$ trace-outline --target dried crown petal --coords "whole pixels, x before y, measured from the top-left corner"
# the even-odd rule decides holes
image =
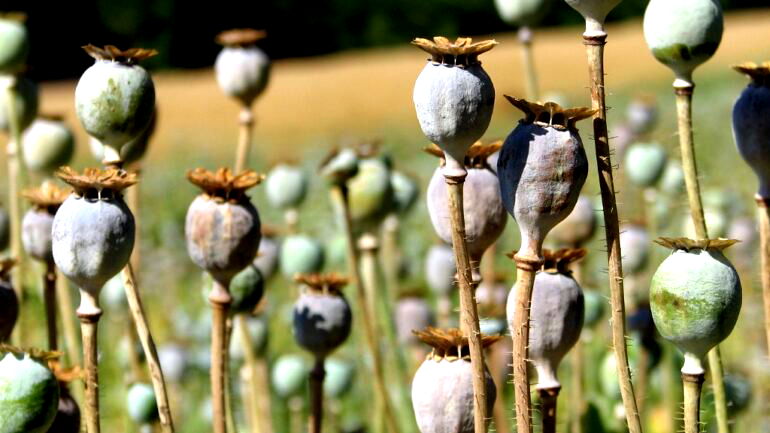
[[[446,37],[436,36],[433,41],[422,38],[416,38],[410,43],[431,54],[433,62],[454,66],[462,66],[478,64],[478,56],[492,49],[498,42],[494,40],[489,40],[473,43],[471,38],[458,37],[454,43],[450,42]]]
[[[504,141],[500,140],[484,143],[480,140],[469,147],[465,155],[464,164],[466,168],[490,168],[488,163],[487,158],[501,149],[503,142]],[[444,152],[435,143],[422,149],[429,154],[441,158],[443,165]]]
[[[337,296],[341,296],[341,289],[347,285],[349,281],[347,277],[341,275],[336,273],[328,273],[326,274],[316,273],[310,274],[298,274],[294,276],[294,281],[306,287],[310,292],[321,293]]]
[[[575,129],[575,123],[579,121],[593,116],[598,110],[592,109],[587,107],[565,108],[554,102],[547,102],[543,104],[532,102],[517,98],[508,95],[504,95],[509,102],[524,113],[526,117],[521,121],[524,123],[533,123],[539,126],[546,127],[553,127],[560,130]]]
[[[16,265],[18,261],[13,258],[8,258],[0,260],[0,280],[7,280],[9,275],[10,270]]]
[[[6,344],[0,344],[0,353],[12,353],[16,355],[28,355],[34,359],[47,364],[51,361],[58,360],[64,353],[57,351],[48,351],[32,347],[28,348],[22,348]]]
[[[248,189],[260,183],[264,180],[264,175],[259,174],[252,170],[245,170],[235,176],[229,168],[220,168],[216,171],[210,171],[203,168],[196,168],[187,172],[187,179],[210,196],[227,199],[232,198],[236,198],[241,195]]]
[[[103,170],[96,168],[86,168],[81,175],[67,165],[59,168],[55,173],[56,176],[74,188],[76,194],[81,195],[88,190],[95,189],[99,191],[106,190],[111,190],[117,192],[127,188],[137,183],[138,179],[136,173],[120,169],[111,168]]]
[[[677,238],[661,237],[653,241],[656,243],[669,249],[689,251],[696,249],[715,251],[721,251],[741,241],[733,239],[725,239],[721,238],[717,239],[705,239],[695,240],[683,237]]]
[[[15,12],[4,12],[0,13],[0,19],[14,21],[21,23],[25,23],[27,19],[27,13],[22,12],[13,11]]]
[[[463,334],[461,330],[455,328],[441,329],[432,327],[428,327],[421,331],[415,330],[411,331],[417,338],[434,349],[431,355],[434,359],[460,359],[469,358],[469,344],[468,337]],[[490,336],[481,334],[481,338],[482,348],[487,348],[502,338],[501,336]]]
[[[242,29],[233,29],[224,31],[218,34],[215,39],[216,43],[223,46],[232,47],[240,46],[241,47],[253,45],[258,41],[267,37],[266,31],[247,28]]]
[[[158,54],[158,51],[154,49],[132,48],[125,50],[121,50],[113,45],[107,45],[102,48],[89,44],[82,47],[90,56],[97,60],[109,60],[126,64],[134,64]]]
[[[30,188],[23,191],[22,195],[31,202],[35,208],[40,209],[56,208],[62,204],[70,194],[72,191],[67,188],[61,188],[49,181],[45,181],[39,188]]]
[[[749,76],[754,84],[759,85],[770,86],[770,61],[766,61],[760,64],[757,64],[753,62],[746,62],[732,66],[733,69],[745,75]]]

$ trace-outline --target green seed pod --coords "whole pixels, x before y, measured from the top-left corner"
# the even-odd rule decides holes
[[[80,433],[81,415],[79,407],[76,401],[71,395],[67,386],[65,383],[60,382],[60,395],[57,412],[56,416],[48,432],[53,433]]]
[[[151,385],[139,382],[131,385],[128,391],[126,399],[127,409],[130,418],[139,425],[150,424],[158,419],[158,412],[155,394]]]
[[[650,290],[650,302],[655,326],[663,337],[677,346],[684,354],[685,360],[682,373],[703,374],[701,362],[708,351],[722,341],[732,332],[741,308],[741,284],[737,273],[721,251],[737,241],[731,240],[700,240],[661,238],[655,242],[674,251],[661,263],[653,277]]]
[[[261,300],[264,294],[265,285],[265,281],[260,271],[252,264],[250,264],[232,278],[229,287],[230,293],[233,297],[230,309],[231,314],[237,314],[241,313],[246,314],[253,312]]]
[[[58,381],[51,370],[45,364],[45,360],[24,352],[5,352],[0,361],[0,432],[7,433],[46,433],[56,417],[60,393]]]
[[[257,97],[263,92],[267,85],[271,66],[270,60],[265,53],[256,46],[256,42],[266,37],[266,32],[250,29],[235,29],[220,33],[215,40],[223,47],[215,60],[215,69],[217,81],[224,94],[239,100],[245,106],[250,106]]]
[[[318,272],[323,268],[325,256],[323,246],[316,240],[308,236],[300,234],[287,236],[281,244],[279,264],[280,263],[281,272],[285,277],[290,278],[297,274]]]
[[[349,200],[349,204],[351,217],[354,227],[364,231],[378,227],[387,214],[392,210],[393,196],[393,191],[391,183],[391,171],[387,164],[381,158],[371,157],[359,160],[358,173],[347,181]]]
[[[22,221],[22,243],[26,252],[32,257],[45,263],[53,262],[52,245],[52,228],[55,215],[58,209],[70,194],[69,190],[59,188],[51,182],[45,181],[41,187],[25,190],[22,194],[31,202],[32,207],[26,212]]]
[[[507,324],[505,319],[499,318],[484,318],[480,320],[480,331],[482,334],[494,336],[505,336],[507,329]]]
[[[740,154],[757,176],[759,185],[758,196],[766,199],[770,198],[770,121],[767,116],[770,111],[770,61],[759,65],[752,63],[745,63],[733,67],[739,72],[748,76],[752,80],[734,104],[732,116],[733,128],[733,136]]]
[[[393,192],[393,201],[394,211],[400,215],[406,214],[415,204],[419,195],[419,188],[417,182],[409,176],[397,171],[391,171],[391,188]]]
[[[347,237],[342,233],[336,233],[330,239],[326,241],[325,250],[325,262],[328,267],[336,269],[345,269],[347,258]]]
[[[752,383],[744,377],[737,374],[729,374],[724,376],[725,386],[725,390],[728,402],[728,410],[731,416],[735,416],[744,411],[749,407],[752,399]]]
[[[469,147],[481,137],[487,129],[492,115],[495,97],[494,87],[490,78],[478,60],[478,56],[492,49],[498,42],[491,40],[473,43],[470,38],[459,38],[453,43],[443,37],[434,37],[433,41],[417,38],[412,43],[430,54],[431,58],[418,77],[414,87],[413,100],[422,131],[429,140],[439,146],[445,155],[444,174],[451,176],[460,176],[464,174],[463,160]]]
[[[606,34],[604,31],[604,23],[609,12],[617,6],[621,0],[566,0],[567,4],[580,13],[584,18],[586,22],[586,30],[584,35],[589,36],[593,36]]]
[[[301,204],[305,197],[307,192],[308,181],[306,173],[299,167],[286,164],[278,164],[268,173],[265,186],[268,199],[273,206],[282,209],[296,208]]]
[[[342,344],[350,335],[352,324],[352,313],[350,307],[341,290],[347,284],[347,280],[334,274],[301,274],[294,277],[302,289],[299,299],[295,302],[293,310],[293,332],[296,342],[305,349],[311,352],[318,358],[324,358]]]
[[[12,75],[22,72],[25,68],[29,49],[29,37],[24,22],[27,17],[23,14],[18,13],[16,14],[4,14],[0,15],[0,73]]]
[[[518,27],[527,26],[531,27],[537,25],[549,10],[552,2],[549,0],[495,0],[495,6],[500,17],[508,24]]]
[[[666,0],[651,0],[646,8],[643,25],[645,39],[649,48],[657,60],[672,69],[676,76],[675,84],[692,85],[692,71],[715,54],[721,40],[723,31],[723,18],[720,3],[716,0],[679,0],[674,2]]]
[[[5,342],[9,339],[18,318],[19,310],[19,302],[15,291],[10,280],[10,269],[15,265],[15,260],[11,259],[0,260],[0,343]]]
[[[663,174],[666,166],[667,159],[667,155],[664,147],[658,143],[636,143],[631,145],[627,150],[625,154],[625,170],[628,177],[634,184],[642,188],[651,187],[657,183]]]
[[[339,399],[349,392],[354,382],[355,372],[355,365],[349,361],[336,358],[330,358],[325,360],[324,367],[326,375],[323,383],[324,395],[333,399]]]
[[[597,210],[592,199],[582,194],[578,199],[571,213],[561,222],[554,227],[549,234],[549,240],[553,240],[560,246],[578,247],[588,242],[593,236],[598,225],[598,221]]]
[[[432,352],[420,366],[414,375],[412,386],[412,403],[418,427],[421,433],[474,433],[474,398],[472,382],[473,372],[471,365],[467,340],[457,328],[444,330],[431,328],[416,333],[419,339],[433,348]],[[485,383],[488,411],[487,418],[491,417],[496,395],[495,383],[489,372],[485,370]],[[487,348],[501,337],[482,336],[482,345]]]
[[[575,122],[593,115],[596,111],[586,108],[565,109],[553,103],[542,105],[506,96],[509,101],[526,115],[505,140],[498,162],[501,195],[505,207],[518,223],[521,236],[521,247],[519,254],[530,257],[538,257],[543,242],[549,231],[572,212],[588,174],[588,161]]]
[[[448,294],[455,286],[456,265],[454,253],[451,246],[442,243],[431,246],[427,254],[425,262],[425,273],[426,281],[428,286],[434,294]]]
[[[136,138],[148,127],[155,112],[155,89],[149,73],[136,63],[157,54],[156,50],[134,49],[122,51],[113,46],[109,45],[102,49],[89,44],[83,49],[97,61],[85,71],[78,82],[75,92],[76,113],[86,132],[106,146],[104,163],[121,162],[120,152],[125,144]]]
[[[585,309],[584,318],[584,326],[588,328],[594,327],[603,318],[608,301],[607,298],[596,291],[592,290],[586,290],[583,292]]]
[[[27,78],[21,77],[4,76],[0,78],[0,95],[8,95],[9,88],[13,88],[15,107],[15,111],[19,128],[22,131],[28,127],[34,120],[37,115],[38,105],[38,88],[36,84]],[[7,102],[7,98],[4,97],[0,106],[0,131],[10,132],[10,120],[8,115]]]
[[[648,232],[644,226],[636,224],[625,224],[621,227],[620,234],[620,244],[622,255],[621,259],[624,272],[629,275],[639,273],[646,267],[649,256],[649,249],[650,241]]]
[[[67,164],[73,156],[75,147],[74,136],[70,130],[62,120],[38,117],[24,132],[22,139],[24,161],[27,167],[33,171],[49,174],[59,167]]]
[[[10,239],[10,222],[8,214],[3,208],[0,208],[0,251],[4,250],[8,247]]]
[[[306,382],[309,369],[307,364],[301,356],[290,354],[288,355],[283,355],[277,359],[273,365],[271,379],[272,385],[279,397],[286,399],[295,396],[304,390],[304,386]]]
[[[157,119],[158,115],[156,109],[148,127],[140,134],[136,138],[132,139],[122,146],[119,153],[124,165],[132,164],[140,160],[145,154],[149,146],[152,137],[157,126]],[[103,161],[105,157],[105,146],[97,139],[92,136],[89,140],[89,146],[92,156],[98,161]]]

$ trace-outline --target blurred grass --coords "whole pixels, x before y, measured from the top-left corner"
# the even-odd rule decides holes
[[[345,53],[316,59],[279,62],[269,92],[257,107],[258,120],[252,162],[259,171],[267,171],[273,162],[289,158],[302,165],[311,176],[309,196],[301,211],[300,230],[328,243],[336,233],[326,186],[315,175],[317,163],[331,146],[360,139],[381,138],[384,150],[392,155],[396,168],[418,178],[424,190],[437,162],[418,150],[426,144],[413,115],[410,90],[425,57],[406,46],[395,50]],[[205,358],[209,342],[196,337],[192,328],[205,327],[208,308],[201,291],[201,272],[187,257],[184,239],[184,220],[187,206],[198,191],[184,179],[185,170],[198,166],[211,168],[232,163],[236,132],[236,105],[219,95],[210,71],[157,74],[160,120],[159,131],[147,160],[142,165],[141,289],[155,337],[160,344],[174,341]],[[770,12],[763,10],[728,17],[724,42],[717,56],[696,75],[694,118],[699,167],[704,189],[728,189],[734,191],[739,212],[753,215],[754,177],[735,150],[730,131],[730,109],[746,80],[726,67],[741,60],[760,60],[770,47],[770,40],[755,35],[770,33]],[[629,22],[609,29],[607,79],[610,128],[621,123],[627,103],[639,93],[654,95],[660,107],[660,123],[652,137],[664,145],[675,160],[678,154],[672,75],[650,57],[641,39],[639,22]],[[546,30],[537,34],[537,60],[545,90],[559,92],[573,105],[588,104],[583,49],[578,28]],[[767,386],[768,372],[761,336],[756,340],[761,321],[758,297],[758,272],[741,274],[745,290],[744,311],[732,336],[723,344],[726,370],[763,380],[755,385],[755,392]],[[100,331],[104,427],[110,431],[137,431],[125,418],[123,374],[117,342],[125,319],[120,312],[107,309]],[[497,35],[502,44],[482,59],[497,86],[498,106],[487,138],[505,137],[520,118],[500,95],[521,93],[517,48],[512,35]],[[276,275],[267,292],[271,332],[268,355],[271,360],[284,353],[301,353],[291,337],[289,309],[297,291],[288,280]],[[208,371],[193,368],[175,393],[177,430],[193,433],[209,431],[202,408],[208,394]],[[424,286],[422,258],[435,237],[422,199],[402,225],[402,240],[410,271],[404,286]],[[343,404],[342,424],[368,423],[372,396],[357,334],[335,355],[357,363],[357,382]],[[45,84],[42,91],[44,111],[63,111],[74,126],[71,104],[74,82]],[[587,264],[586,285],[607,292],[601,236],[596,235]],[[761,431],[760,422],[768,423],[765,400],[757,398],[748,414],[739,419],[735,432]],[[256,187],[252,195],[265,223],[280,227],[283,215],[269,206],[262,187]],[[585,364],[596,365],[609,347],[606,325],[597,328],[587,351],[595,356]],[[620,191],[622,219],[637,219],[641,214],[636,191]],[[580,126],[593,171],[583,193],[597,195],[590,125],[584,121]],[[679,220],[688,216],[684,195],[671,202],[666,218],[674,221],[673,233],[679,232]],[[27,309],[40,327],[29,345],[44,345],[42,306],[36,297]],[[288,432],[286,403],[273,396],[275,432]],[[517,245],[517,227],[511,220],[500,242],[499,251],[513,250]],[[94,165],[81,130],[76,166]],[[565,359],[560,416],[567,416],[569,368]],[[512,284],[515,267],[500,253],[496,264]],[[654,383],[647,399],[649,409],[661,398],[660,383]],[[385,358],[392,366],[394,348],[384,347]],[[611,409],[613,403],[603,396],[600,402]],[[594,386],[588,386],[594,399],[599,397]],[[504,398],[510,399],[510,387],[506,386]],[[37,286],[39,277],[27,283]],[[617,177],[624,174],[621,163]]]

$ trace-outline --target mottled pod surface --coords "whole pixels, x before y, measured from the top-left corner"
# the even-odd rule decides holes
[[[770,198],[770,62],[766,62],[760,65],[750,63],[746,63],[733,67],[739,72],[749,76],[751,81],[734,104],[732,114],[733,135],[740,154],[755,173],[759,182],[758,196],[765,198]]]
[[[48,431],[56,415],[59,401],[59,387],[58,382],[52,371],[45,365],[45,361],[36,359],[28,354],[7,352],[3,354],[0,363],[0,432],[7,433],[44,433]]]
[[[674,250],[660,265],[653,276],[650,291],[650,302],[655,326],[663,337],[676,345],[681,351],[702,359],[710,349],[721,342],[731,333],[739,314],[742,300],[741,285],[737,272],[721,251],[735,241],[721,240],[692,241],[688,239],[677,239],[661,238],[657,242]]]
[[[293,307],[293,329],[294,337],[298,344],[318,357],[325,357],[341,345],[350,335],[352,324],[352,314],[349,304],[339,289],[346,284],[346,280],[336,278],[332,276],[313,274],[311,275],[301,275],[296,277],[302,288],[302,292]]]
[[[215,70],[217,83],[225,94],[237,99],[245,106],[250,106],[257,97],[263,92],[267,85],[269,77],[271,62],[267,55],[254,44],[266,36],[265,32],[252,29],[233,29],[221,33],[216,37],[217,42],[223,46],[215,61]]]

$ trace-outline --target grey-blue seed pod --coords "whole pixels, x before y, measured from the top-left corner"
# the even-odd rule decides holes
[[[280,246],[273,234],[266,231],[264,225],[262,228],[262,236],[257,253],[257,257],[253,261],[254,266],[261,272],[265,280],[269,280],[274,274],[278,266],[280,251]]]
[[[325,254],[323,246],[320,242],[315,239],[303,234],[297,234],[286,237],[281,244],[280,251],[279,265],[282,273],[285,277],[290,278],[299,273],[313,273],[318,272],[323,268],[325,261]]]
[[[506,96],[509,101],[523,112],[525,117],[506,139],[498,159],[498,174],[500,181],[502,200],[507,210],[518,223],[521,235],[521,248],[518,254],[530,257],[537,257],[548,232],[572,212],[588,174],[588,161],[575,122],[593,115],[595,111],[587,108],[564,109],[553,102],[542,105]]]
[[[414,87],[413,100],[420,125],[423,132],[430,141],[437,144],[445,153],[446,163],[444,173],[451,176],[462,176],[465,172],[463,162],[467,149],[483,135],[487,128],[491,119],[495,98],[494,85],[478,59],[479,55],[492,49],[498,42],[491,40],[473,43],[470,38],[459,38],[453,43],[442,37],[436,37],[431,41],[420,37],[411,42],[430,54],[431,58],[418,77]]]
[[[350,335],[352,324],[352,314],[349,304],[340,290],[347,284],[347,280],[334,274],[302,274],[294,277],[296,281],[300,284],[302,291],[293,308],[293,330],[294,338],[300,346],[314,354],[318,358],[324,358],[330,353],[339,347]]]
[[[256,46],[256,42],[262,39],[266,36],[265,32],[252,29],[236,29],[223,32],[218,35],[215,41],[224,47],[218,55],[215,62],[215,71],[218,84],[224,93],[229,96],[237,99],[245,106],[250,106],[257,97],[263,92],[267,85],[269,77],[271,64],[270,60],[264,52]]]
[[[757,176],[759,184],[757,195],[764,199],[770,199],[770,61],[759,65],[752,63],[746,63],[733,67],[739,72],[748,76],[751,80],[734,104],[732,114],[733,136],[739,151],[741,155]]]
[[[46,181],[38,188],[24,190],[23,195],[31,202],[32,206],[25,214],[22,221],[22,243],[26,252],[32,257],[45,263],[52,263],[53,259],[52,250],[52,229],[54,216],[60,206],[70,195],[70,191],[58,187],[51,182]]]

